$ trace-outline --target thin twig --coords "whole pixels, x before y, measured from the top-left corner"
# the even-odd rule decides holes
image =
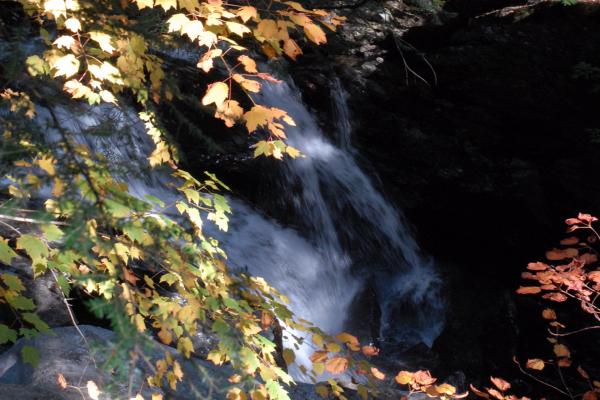
[[[542,384],[553,389],[566,396],[570,395],[557,387],[538,378],[524,370],[521,366],[521,364],[517,361],[516,357],[513,357],[513,363],[514,361],[517,365],[520,371],[525,375]]]

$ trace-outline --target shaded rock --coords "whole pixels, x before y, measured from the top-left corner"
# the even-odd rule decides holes
[[[21,400],[69,400],[82,399],[81,393],[73,388],[61,389],[56,381],[59,373],[64,376],[69,385],[80,387],[86,392],[85,386],[88,380],[95,381],[102,390],[109,383],[113,383],[110,376],[96,368],[95,362],[100,365],[107,360],[115,336],[113,332],[102,328],[82,324],[80,328],[91,347],[91,352],[76,328],[72,327],[55,328],[52,334],[42,334],[30,340],[21,339],[11,349],[0,355],[0,390],[1,398],[13,398]],[[176,356],[174,349],[155,342],[152,357],[157,359],[167,352],[173,353],[182,366],[185,378],[183,382],[179,383],[177,391],[170,391],[164,395],[166,399],[187,400],[204,398],[225,399],[226,388],[230,386],[226,379],[233,373],[226,367],[217,367],[211,363],[200,359],[185,360]],[[290,398],[297,400],[316,400],[320,398],[315,392],[312,385],[298,384],[290,389]],[[35,368],[21,360],[20,351],[24,345],[34,346],[40,354],[39,366]],[[104,395],[101,400],[120,399],[127,398],[127,384],[117,383],[112,395]],[[134,387],[140,387],[142,374],[146,367],[140,363],[134,376]],[[150,397],[150,391],[144,390],[144,395]],[[207,377],[212,383],[208,384]]]

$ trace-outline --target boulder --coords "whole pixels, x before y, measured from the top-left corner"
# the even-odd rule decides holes
[[[85,340],[75,327],[65,327],[53,329],[50,334],[41,334],[32,339],[21,339],[11,348],[0,356],[0,399],[12,398],[22,400],[75,400],[88,399],[86,385],[88,381],[94,381],[102,389],[112,383],[109,375],[98,368],[107,358],[110,353],[105,345],[110,346],[116,335],[110,330],[88,325],[82,325],[78,326]],[[176,355],[174,349],[155,342],[152,358],[157,358],[166,352],[170,352],[178,359],[184,372],[184,381],[178,384],[177,390],[164,393],[166,399],[180,400],[203,399],[225,399],[226,389],[230,384],[226,380],[232,373],[228,367],[217,367],[211,363],[200,359],[184,360]],[[312,385],[299,384],[290,389],[290,397],[295,400],[315,400],[319,399]],[[39,354],[39,365],[35,368],[23,362],[20,353],[24,345],[35,347]],[[127,399],[127,384],[115,384],[111,395],[103,394],[100,400],[114,400]],[[140,364],[136,369],[133,387],[141,387],[141,373],[146,367]],[[58,384],[59,374],[63,375],[69,386],[64,390]],[[149,390],[143,390],[144,398],[149,399],[151,395]],[[81,392],[71,386],[80,388]]]

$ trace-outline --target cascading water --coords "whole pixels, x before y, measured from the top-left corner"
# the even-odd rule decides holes
[[[266,84],[261,92],[262,103],[284,109],[294,118],[297,126],[286,129],[290,144],[302,150],[306,158],[287,162],[285,175],[288,197],[304,224],[303,234],[328,263],[320,267],[327,280],[328,290],[340,295],[336,307],[326,304],[327,311],[319,310],[316,314],[336,321],[329,321],[327,325],[342,329],[348,315],[348,307],[359,287],[371,280],[375,286],[382,314],[379,339],[386,344],[406,347],[422,342],[430,346],[443,327],[443,303],[440,293],[440,283],[431,260],[423,255],[413,238],[403,217],[382,195],[356,161],[350,142],[351,124],[345,95],[338,81],[334,80],[332,95],[336,111],[339,147],[335,145],[323,135],[314,117],[307,109],[296,94],[301,92],[292,83]],[[289,276],[283,275],[271,281],[276,287],[281,280],[287,280]],[[304,290],[314,291],[321,289],[296,285]],[[308,312],[314,313],[319,304],[312,304]],[[313,317],[303,310],[296,310],[305,317]]]
[[[437,277],[431,261],[422,255],[401,215],[381,194],[358,164],[351,143],[351,123],[345,95],[338,81],[334,81],[332,93],[337,116],[337,145],[325,137],[315,119],[302,103],[292,83],[265,84],[258,102],[284,109],[294,118],[297,126],[287,129],[290,144],[302,150],[306,158],[283,162],[285,182],[277,193],[284,193],[302,227],[295,229],[286,227],[235,198],[229,198],[233,212],[229,232],[225,234],[212,233],[220,239],[232,266],[247,269],[251,274],[263,277],[291,299],[291,309],[299,316],[310,320],[326,331],[335,334],[345,329],[352,304],[360,290],[369,284],[375,288],[381,313],[378,338],[383,346],[409,346],[422,341],[430,345],[441,330],[443,309]],[[133,110],[118,110],[110,105],[81,109],[55,108],[60,124],[73,134],[73,138],[114,159],[115,164],[146,165],[144,159],[153,146]],[[152,195],[172,204],[175,194],[169,186],[169,177],[162,172],[149,170],[123,174],[133,194],[141,197]],[[109,135],[92,136],[81,132],[101,127],[109,119],[117,130],[128,129],[131,135]],[[303,345],[296,359],[303,364],[310,366],[308,358],[312,350]],[[40,106],[39,121],[53,125],[51,115]],[[47,138],[51,141],[57,140],[57,130],[48,129]],[[129,136],[130,144],[120,143],[124,136]],[[296,370],[295,377],[302,379]]]

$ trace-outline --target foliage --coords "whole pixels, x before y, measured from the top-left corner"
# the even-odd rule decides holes
[[[544,299],[561,305],[576,302],[580,309],[595,320],[600,320],[600,309],[596,303],[600,295],[600,270],[598,264],[598,251],[594,248],[600,237],[593,224],[599,219],[589,214],[580,213],[577,217],[566,219],[568,237],[560,241],[560,246],[546,252],[546,262],[533,262],[528,264],[527,271],[522,274],[522,278],[534,283],[517,289],[518,294],[540,296]],[[565,332],[568,322],[559,322],[559,312],[552,308],[545,308],[542,312],[542,316],[548,323],[548,331],[550,335],[547,339],[552,349],[552,359],[533,358],[526,361],[524,368],[516,359],[515,362],[523,373],[561,395],[568,398],[581,397],[587,400],[597,399],[600,392],[600,381],[593,380],[583,367],[574,363],[572,357],[572,351],[564,341],[569,337],[588,330],[599,329],[598,324]],[[554,378],[548,372],[548,366],[552,366],[556,374]],[[566,379],[567,373],[571,379]]]
[[[309,10],[295,2],[273,1],[255,6],[224,3],[219,0],[138,0],[134,1],[22,0],[21,4],[31,20],[35,22],[47,49],[28,57],[23,67],[36,81],[23,76],[7,82],[1,96],[3,111],[1,118],[4,149],[18,157],[2,161],[11,163],[7,199],[2,205],[0,221],[9,233],[0,239],[0,261],[9,266],[16,257],[27,256],[36,277],[50,273],[67,298],[75,287],[95,299],[89,304],[98,317],[109,318],[118,337],[118,353],[104,365],[118,378],[132,376],[138,360],[149,360],[145,353],[145,343],[152,336],[189,358],[194,354],[194,336],[203,329],[219,338],[207,358],[218,365],[228,363],[242,375],[229,393],[256,398],[288,399],[283,385],[293,381],[275,359],[276,345],[263,334],[270,326],[261,326],[261,316],[266,314],[297,330],[321,334],[319,329],[295,320],[286,305],[288,300],[261,278],[230,271],[218,241],[204,234],[203,226],[209,220],[222,230],[227,230],[230,209],[222,192],[229,189],[211,173],[200,180],[177,166],[177,155],[155,113],[156,105],[175,96],[160,52],[166,48],[184,48],[199,54],[198,69],[217,76],[226,70],[226,78],[209,84],[200,101],[228,126],[243,124],[250,134],[260,130],[265,138],[256,143],[256,155],[299,157],[299,151],[285,144],[284,124],[295,124],[285,111],[256,104],[251,94],[259,91],[263,81],[278,82],[274,77],[260,71],[247,46],[258,45],[269,58],[284,54],[293,60],[302,53],[297,40],[304,37],[318,45],[327,41],[322,26],[334,31],[342,19],[321,10]],[[39,82],[45,82],[51,88],[57,81],[74,100],[85,100],[90,106],[105,103],[121,106],[131,94],[142,110],[139,115],[156,147],[148,158],[149,166],[169,171],[179,199],[171,206],[154,197],[137,198],[113,171],[110,160],[72,139],[76,133],[65,127],[49,94]],[[1,274],[0,300],[18,316],[16,325],[0,325],[0,341],[5,344],[49,329],[35,313],[35,303],[25,295],[25,286],[16,274]],[[179,362],[168,354],[153,363],[153,374],[145,379],[159,396],[161,386],[175,389],[184,376]],[[38,358],[34,348],[23,347],[23,360],[35,364]],[[61,139],[48,143],[45,130],[54,129]],[[234,86],[248,97],[244,103],[233,98]],[[49,113],[49,127],[36,117],[36,111]],[[98,386],[88,382],[88,396],[98,398]],[[287,361],[292,362],[293,351],[286,349]],[[160,211],[173,209],[178,215]]]

